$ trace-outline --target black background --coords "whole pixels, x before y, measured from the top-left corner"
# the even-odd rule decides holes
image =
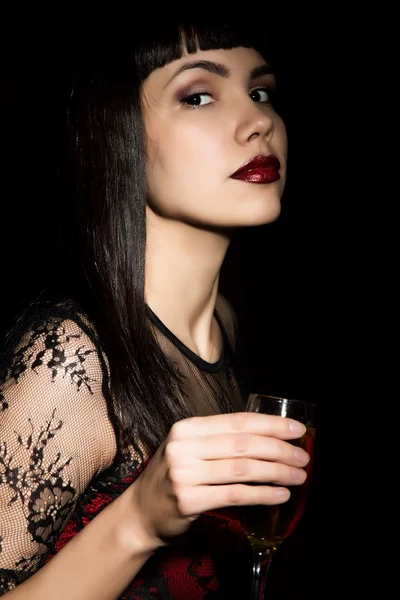
[[[274,559],[269,581],[270,597],[275,600],[319,598],[338,583],[339,573],[334,558],[336,549],[333,540],[338,524],[338,512],[335,506],[337,477],[332,449],[338,424],[337,383],[341,373],[340,350],[340,301],[343,291],[343,282],[338,273],[340,247],[337,220],[338,199],[346,191],[334,176],[332,159],[338,151],[338,134],[342,112],[332,87],[332,74],[338,59],[336,46],[335,57],[325,30],[320,33],[304,16],[301,21],[294,20],[288,28],[286,19],[275,22],[275,34],[281,49],[281,63],[277,73],[279,94],[278,107],[287,125],[289,140],[288,180],[282,203],[282,214],[275,224],[241,232],[233,239],[221,275],[221,290],[231,301],[236,311],[239,324],[239,358],[243,373],[243,383],[248,391],[278,394],[315,401],[317,408],[317,442],[315,468],[310,501],[305,515],[296,532],[282,546]],[[2,305],[0,328],[4,330],[30,285],[35,281],[35,273],[46,268],[46,256],[36,254],[29,218],[45,188],[43,158],[46,154],[46,119],[40,99],[40,79],[43,75],[43,66],[35,61],[35,47],[20,37],[3,69],[1,102],[2,142],[5,153],[3,161],[3,198],[1,207]],[[15,61],[16,55],[25,57],[25,62]]]

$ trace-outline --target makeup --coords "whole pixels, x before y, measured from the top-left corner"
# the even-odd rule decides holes
[[[278,158],[274,155],[270,155],[266,156],[262,155],[257,155],[247,162],[234,173],[231,176],[231,178],[252,183],[271,183],[280,179],[279,168],[280,170],[280,163]]]

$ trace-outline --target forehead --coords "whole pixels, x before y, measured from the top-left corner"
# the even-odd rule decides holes
[[[237,47],[232,49],[200,50],[190,54],[185,52],[181,58],[174,60],[162,67],[154,70],[142,84],[145,89],[151,87],[164,88],[169,85],[174,78],[179,78],[181,73],[190,73],[193,69],[186,69],[181,71],[182,67],[190,66],[201,61],[208,61],[219,64],[225,67],[228,74],[234,76],[235,74],[249,76],[252,70],[258,66],[265,65],[266,61],[259,52],[252,48],[242,47]]]

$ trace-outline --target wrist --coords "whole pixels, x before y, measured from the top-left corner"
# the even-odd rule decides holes
[[[148,558],[159,548],[165,545],[162,541],[152,534],[146,524],[144,516],[138,508],[135,484],[132,484],[117,500],[113,502],[114,508],[118,514],[117,526],[114,531],[116,542],[121,549],[133,558],[141,556],[141,557]]]

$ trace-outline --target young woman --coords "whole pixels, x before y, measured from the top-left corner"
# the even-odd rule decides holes
[[[290,497],[286,485],[302,484],[309,456],[286,441],[301,436],[305,426],[290,419],[247,413],[232,369],[236,332],[235,318],[228,301],[218,293],[219,273],[234,230],[269,223],[278,218],[286,174],[287,144],[285,126],[270,101],[275,83],[262,38],[258,40],[253,26],[214,22],[163,24],[163,28],[132,33],[132,47],[100,43],[71,51],[64,106],[60,106],[54,168],[61,221],[57,261],[56,283],[26,309],[5,338],[0,399],[0,592],[12,600],[53,598],[94,600],[162,598],[169,599],[244,598],[251,565],[250,550],[237,518],[236,506],[283,503]]]

